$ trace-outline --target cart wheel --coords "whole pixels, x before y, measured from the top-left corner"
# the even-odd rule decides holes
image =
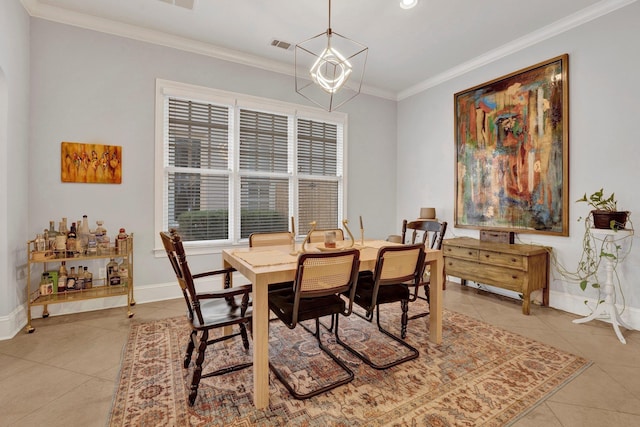
[[[42,318],[47,318],[49,317],[49,313],[43,313],[42,316]]]
[[[30,334],[34,332],[35,330],[35,328],[33,327],[29,327],[27,330],[28,333]]]

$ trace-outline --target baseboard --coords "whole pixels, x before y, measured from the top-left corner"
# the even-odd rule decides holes
[[[127,306],[127,296],[110,297],[54,304],[48,306],[49,317]],[[154,284],[134,287],[134,302],[140,304],[182,298],[182,292],[175,280],[171,282]],[[26,305],[20,305],[8,316],[0,317],[0,340],[10,339],[24,330],[27,324],[27,312]],[[199,290],[221,289],[222,285],[220,277],[199,282]],[[32,319],[42,318],[43,306],[33,306],[31,312]],[[245,278],[234,274],[234,284],[248,283]],[[135,316],[135,306],[132,310]]]

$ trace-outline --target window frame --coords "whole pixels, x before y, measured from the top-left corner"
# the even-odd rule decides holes
[[[269,113],[286,115],[292,123],[290,133],[294,143],[289,145],[289,156],[297,157],[297,125],[298,119],[327,122],[335,124],[342,128],[342,133],[338,128],[338,160],[336,178],[329,178],[338,182],[338,219],[346,217],[347,183],[348,114],[340,112],[329,112],[316,108],[265,98],[161,79],[156,79],[155,116],[155,144],[154,153],[155,159],[154,196],[154,251],[156,256],[164,256],[164,250],[158,233],[168,225],[166,204],[167,200],[167,156],[165,152],[165,144],[168,137],[168,121],[166,121],[169,97],[188,99],[198,102],[226,105],[234,110],[233,123],[229,123],[229,153],[230,163],[229,178],[232,182],[229,187],[229,196],[232,206],[230,215],[230,230],[231,238],[223,241],[184,241],[186,253],[195,254],[219,253],[224,247],[244,245],[248,243],[248,238],[240,238],[240,224],[235,217],[240,210],[240,176],[248,176],[239,170],[239,109],[257,110]],[[292,163],[290,160],[287,174],[290,181],[289,213],[298,219],[298,181],[308,179],[309,175],[300,174],[291,167]],[[328,178],[321,176],[311,176],[315,179],[323,180]],[[300,231],[300,226],[296,223],[296,231]]]

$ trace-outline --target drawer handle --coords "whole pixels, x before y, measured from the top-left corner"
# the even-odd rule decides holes
[[[489,254],[485,254],[486,259],[487,258],[490,258],[490,255]]]
[[[512,279],[518,279],[518,276],[514,275],[512,275]]]
[[[472,256],[470,255],[473,255],[473,252],[469,251],[468,254],[468,255]]]
[[[512,262],[515,263],[519,260],[515,258],[512,258]]]

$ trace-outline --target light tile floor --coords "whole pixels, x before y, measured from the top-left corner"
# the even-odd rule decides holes
[[[127,338],[130,323],[184,315],[184,303],[181,299],[154,303],[140,304],[134,307],[135,317],[128,320],[124,308],[114,309],[34,320],[35,331],[32,335],[22,332],[10,340],[0,341],[0,426],[83,426],[105,426],[111,405],[123,347]],[[444,308],[459,312],[587,358],[594,362],[588,369],[517,422],[516,427],[537,426],[553,427],[562,426],[640,426],[640,331],[623,331],[628,344],[621,344],[609,324],[599,321],[578,325],[571,322],[576,316],[545,307],[533,306],[531,316],[522,316],[519,302],[450,283],[444,293]]]

